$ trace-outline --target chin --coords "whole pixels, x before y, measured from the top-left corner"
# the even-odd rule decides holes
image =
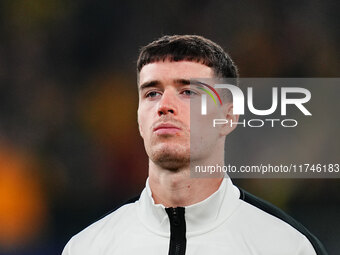
[[[160,149],[152,152],[149,156],[152,161],[156,164],[165,169],[176,171],[182,168],[189,167],[190,163],[190,149],[178,148],[162,148]]]

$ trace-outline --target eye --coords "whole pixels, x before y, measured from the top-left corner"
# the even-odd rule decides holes
[[[150,98],[157,97],[155,96],[160,95],[160,93],[155,91],[150,91],[152,92],[148,92],[145,96],[145,97]]]
[[[186,96],[193,96],[198,94],[196,92],[192,90],[187,89],[183,91],[182,90],[182,94],[184,94]]]

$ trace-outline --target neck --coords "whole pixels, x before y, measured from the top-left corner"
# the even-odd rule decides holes
[[[161,204],[167,207],[182,207],[191,205],[202,201],[217,191],[222,181],[223,177],[215,178],[190,178],[190,166],[175,171],[164,169],[154,163],[150,159],[149,166],[149,183],[153,198],[156,204]]]

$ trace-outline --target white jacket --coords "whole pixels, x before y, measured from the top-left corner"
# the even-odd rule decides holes
[[[255,197],[236,187],[229,178],[225,178],[217,191],[205,200],[193,205],[185,207],[178,211],[178,218],[172,218],[170,209],[165,209],[162,205],[154,203],[148,181],[138,200],[133,203],[126,204],[88,227],[73,237],[64,248],[62,255],[82,255],[143,254],[147,255],[174,254],[184,254],[188,255],[199,254],[213,254],[220,255],[224,254],[241,255],[302,255],[327,254],[319,241],[297,222],[279,209],[262,200]]]

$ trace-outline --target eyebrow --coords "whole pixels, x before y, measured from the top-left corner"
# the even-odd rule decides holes
[[[139,90],[142,90],[149,87],[154,87],[160,84],[160,81],[156,80],[152,80],[154,81],[148,81],[143,83],[139,88]]]
[[[153,81],[148,81],[143,83],[139,88],[139,90],[142,90],[149,87],[154,87],[159,86],[162,82],[158,80],[151,80]],[[172,81],[176,84],[183,85],[190,85],[190,80],[186,79],[175,79]]]

